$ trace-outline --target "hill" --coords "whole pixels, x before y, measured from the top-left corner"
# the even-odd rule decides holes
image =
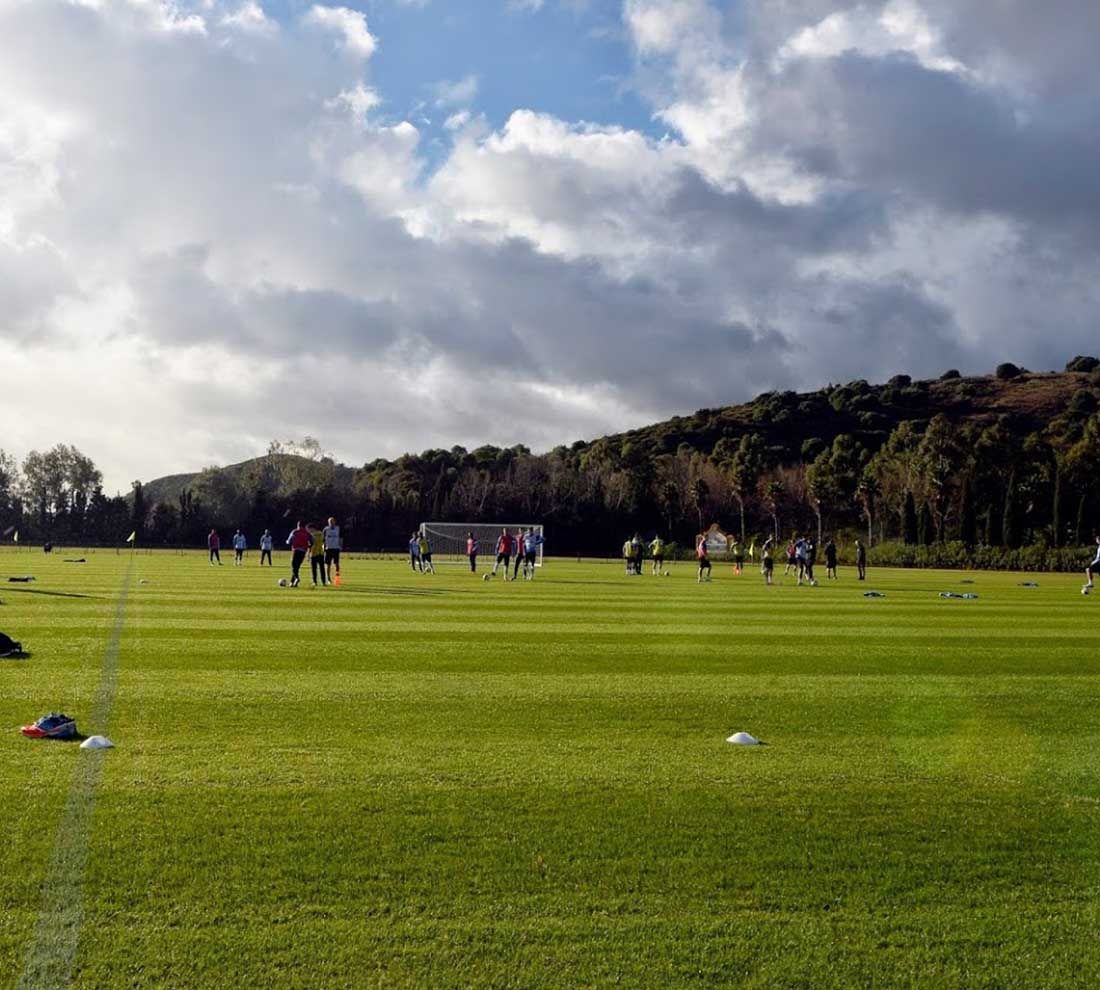
[[[711,520],[748,533],[787,532],[794,528],[863,527],[868,539],[928,543],[950,540],[1013,546],[1036,541],[1055,546],[1082,538],[1100,507],[1092,480],[1100,457],[1100,360],[1076,357],[1063,372],[1034,373],[1005,364],[991,376],[963,376],[951,371],[934,380],[915,381],[901,374],[877,386],[861,379],[808,392],[768,392],[745,404],[709,409],[630,431],[534,454],[524,446],[437,449],[372,461],[355,470],[332,461],[277,453],[220,469],[156,479],[145,486],[149,530],[155,541],[196,540],[205,524],[263,527],[298,513],[310,518],[338,515],[360,546],[402,547],[410,530],[425,519],[460,521],[541,520],[559,552],[611,552],[624,531],[635,529],[685,541]],[[181,492],[189,492],[194,502],[172,517]]]

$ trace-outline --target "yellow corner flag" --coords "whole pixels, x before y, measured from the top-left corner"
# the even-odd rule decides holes
[[[755,560],[755,541],[753,541],[750,546],[748,554],[750,560]]]
[[[127,538],[125,542],[130,543],[135,543],[136,539],[136,531],[134,531]]]

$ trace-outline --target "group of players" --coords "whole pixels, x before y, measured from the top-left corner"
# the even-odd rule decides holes
[[[817,547],[811,537],[794,535],[785,548],[786,565],[784,575],[797,574],[797,584],[818,585],[813,571],[817,558]],[[637,532],[624,542],[622,550],[627,575],[642,575],[644,568],[644,554],[647,546],[652,560],[652,575],[664,574],[666,548],[660,535],[646,546]],[[697,579],[701,584],[710,580],[712,568],[710,534],[704,533],[697,536],[695,542],[695,555],[698,569]],[[760,572],[767,585],[773,585],[777,542],[774,537],[769,536],[762,545]],[[734,538],[726,536],[726,551],[733,564],[734,575],[741,576],[744,571],[746,555],[742,542]],[[838,551],[834,540],[829,536],[824,546],[827,579],[836,581]],[[857,538],[855,545],[858,580],[865,581],[867,562],[866,546]],[[755,543],[749,547],[748,555],[751,560],[755,557]]]
[[[513,534],[505,527],[495,543],[495,562],[492,570],[484,575],[486,581],[495,576],[501,567],[504,580],[517,580],[521,569],[526,580],[534,580],[539,549],[544,543],[544,537],[532,528],[517,531]],[[432,546],[430,540],[425,532],[418,530],[412,533],[408,543],[410,567],[414,572],[435,573],[432,557]],[[465,554],[468,559],[471,573],[477,573],[477,563],[480,552],[480,541],[472,531],[468,531]],[[514,568],[509,578],[510,567]]]
[[[313,587],[340,584],[340,556],[342,548],[341,529],[331,516],[324,527],[303,524],[300,520],[284,542],[291,550],[291,576],[289,583],[291,587],[299,587],[301,579],[300,571],[306,556],[310,556]],[[265,529],[259,541],[260,565],[273,566],[272,557],[274,539],[269,529]],[[220,550],[221,540],[217,529],[212,529],[207,537],[210,566],[221,566]],[[248,540],[239,528],[232,538],[235,566],[243,566],[245,553],[248,548]]]

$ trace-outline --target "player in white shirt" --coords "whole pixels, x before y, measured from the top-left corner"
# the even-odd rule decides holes
[[[1094,537],[1096,544],[1096,554],[1086,570],[1087,583],[1082,589],[1082,593],[1089,593],[1093,587],[1093,575],[1094,571],[1100,571],[1100,533]]]
[[[323,530],[323,537],[325,556],[325,563],[329,582],[334,584],[334,573],[337,580],[340,575],[340,555],[342,547],[342,538],[340,528],[333,517],[328,517],[327,525]]]

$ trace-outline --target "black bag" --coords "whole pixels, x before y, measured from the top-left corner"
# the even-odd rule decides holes
[[[21,654],[22,650],[21,644],[13,640],[5,634],[0,631],[0,657],[9,657]]]

